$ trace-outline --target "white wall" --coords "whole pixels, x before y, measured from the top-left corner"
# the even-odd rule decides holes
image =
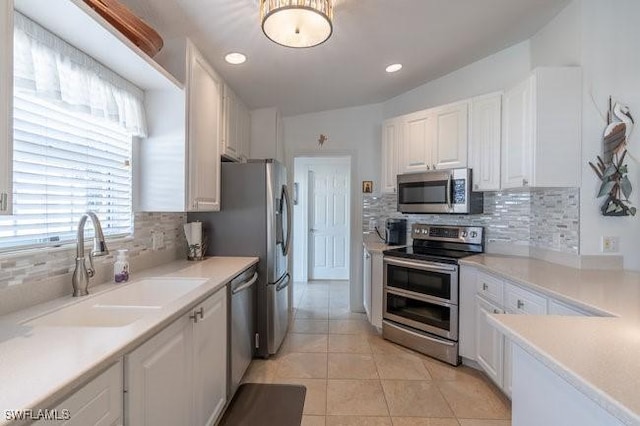
[[[581,65],[582,42],[581,37],[581,0],[577,0],[572,2],[564,9],[551,21],[535,35],[530,40],[531,65],[533,69],[540,66],[574,66]]]
[[[601,236],[620,236],[620,251],[624,256],[624,264],[627,269],[640,270],[640,217],[603,217],[598,211],[603,199],[594,199],[600,182],[587,165],[587,161],[593,161],[602,149],[602,133],[606,125],[599,113],[606,111],[608,96],[629,106],[636,119],[640,117],[640,52],[638,48],[640,40],[640,0],[580,0],[582,7],[582,61],[584,76],[583,117],[583,177],[581,191],[581,255],[600,254]],[[634,188],[631,199],[634,206],[640,207],[640,163],[628,157],[629,176]],[[637,128],[630,140],[630,151],[636,159],[640,159],[640,129]]]
[[[396,97],[384,102],[384,117],[389,118],[428,108],[433,107],[487,93],[502,90],[517,83],[525,78],[531,69],[529,41],[525,41],[494,54]]]
[[[363,312],[362,289],[360,285],[362,268],[361,262],[362,250],[362,205],[361,182],[365,180],[374,180],[374,189],[379,190],[381,140],[382,104],[375,104],[289,117],[284,117],[284,142],[288,168],[290,176],[290,184],[293,184],[293,159],[297,156],[328,156],[339,155],[350,156],[352,160],[351,169],[351,250],[350,263],[355,267],[351,267],[351,310]],[[328,139],[321,148],[318,143],[320,134],[326,135]],[[294,244],[293,252],[297,253],[297,249]]]

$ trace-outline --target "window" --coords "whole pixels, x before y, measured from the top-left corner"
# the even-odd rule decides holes
[[[13,215],[0,217],[0,250],[43,245],[57,245],[75,240],[78,221],[83,213],[90,209],[97,213],[106,236],[126,236],[133,231],[131,155],[133,136],[144,136],[144,120],[141,91],[90,58],[21,15],[16,15],[14,67],[14,90]]]

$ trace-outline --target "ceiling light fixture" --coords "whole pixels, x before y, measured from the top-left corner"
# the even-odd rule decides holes
[[[228,54],[225,56],[225,61],[230,64],[235,65],[243,64],[247,59],[245,55],[241,53],[237,52],[233,52]]]
[[[386,72],[389,73],[394,73],[398,71],[403,68],[402,64],[396,63],[397,64],[393,64],[386,67]]]
[[[333,9],[332,0],[260,0],[260,7],[262,27],[263,31],[267,37],[276,43],[287,47],[300,48],[313,47],[326,41],[331,35],[333,31]]]

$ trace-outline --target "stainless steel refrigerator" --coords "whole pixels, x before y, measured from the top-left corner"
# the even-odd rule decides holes
[[[255,334],[252,341],[256,356],[266,357],[277,352],[287,331],[289,319],[289,305],[290,277],[287,258],[291,242],[291,205],[286,183],[287,176],[285,167],[274,160],[251,160],[246,163],[222,163],[221,172],[221,211],[213,213],[188,213],[188,221],[198,220],[202,222],[208,241],[207,255],[224,256],[259,256],[258,275],[255,298]]]

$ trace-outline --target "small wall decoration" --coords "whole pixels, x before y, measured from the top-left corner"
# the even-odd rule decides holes
[[[609,102],[609,110],[607,114],[607,125],[603,137],[603,156],[597,156],[597,161],[595,165],[590,161],[589,164],[601,181],[601,186],[597,198],[607,196],[601,207],[601,211],[604,216],[627,216],[636,214],[637,209],[630,206],[629,197],[632,191],[632,185],[628,177],[628,167],[625,161],[627,154],[627,145],[635,123],[628,107],[617,103],[612,108],[612,101],[610,97]]]
[[[363,181],[362,184],[362,192],[365,193],[372,193],[373,191],[373,182],[371,181]]]
[[[326,135],[322,134],[320,134],[318,141],[319,146],[322,147],[324,144],[328,139],[328,137]]]

